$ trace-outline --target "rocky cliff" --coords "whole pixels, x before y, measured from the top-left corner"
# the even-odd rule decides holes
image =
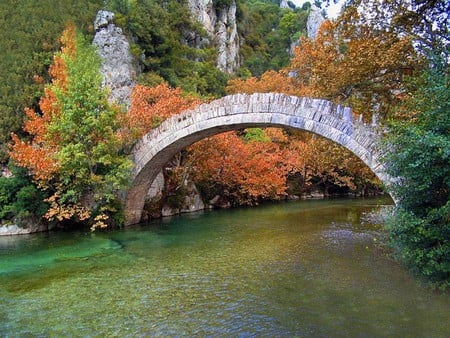
[[[232,73],[236,71],[240,64],[239,55],[239,38],[237,30],[236,15],[237,6],[235,0],[227,2],[223,2],[219,5],[215,5],[213,0],[188,0],[188,4],[194,18],[203,25],[208,35],[208,39],[211,41],[218,51],[217,66],[220,70],[226,73]]]
[[[308,17],[307,24],[307,30],[308,38],[313,40],[317,36],[319,29],[321,25],[325,19],[322,13],[322,10],[317,7],[314,5],[311,6],[311,11]]]
[[[110,100],[120,105],[129,106],[131,91],[135,84],[135,71],[133,66],[134,60],[130,52],[130,45],[121,28],[117,27],[113,22],[114,17],[114,13],[102,10],[98,12],[94,24],[96,32],[93,43],[98,48],[98,52],[102,60],[101,72],[103,76],[103,85],[110,89]]]

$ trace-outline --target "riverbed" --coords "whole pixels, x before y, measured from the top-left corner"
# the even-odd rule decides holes
[[[384,234],[381,226],[362,221],[362,215],[392,203],[386,198],[283,202],[251,208],[202,212],[163,219],[139,226],[106,232],[62,232],[0,238],[0,336],[12,337],[23,336],[117,337],[156,336],[325,337],[450,337],[450,295],[427,290],[389,256],[389,250],[383,245]]]

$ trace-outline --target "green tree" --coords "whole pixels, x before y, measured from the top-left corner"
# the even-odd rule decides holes
[[[11,154],[16,163],[31,170],[35,178],[43,188],[52,193],[49,198],[50,208],[46,215],[48,219],[84,221],[88,219],[93,227],[104,226],[109,214],[117,212],[116,193],[126,186],[132,162],[124,155],[120,154],[121,141],[117,134],[120,127],[120,111],[108,103],[106,91],[101,87],[100,59],[94,48],[81,35],[76,33],[74,27],[69,27],[64,33],[62,38],[63,46],[62,51],[55,56],[55,63],[52,69],[53,81],[46,89],[46,96],[42,99],[40,104],[43,115],[28,112],[29,118],[24,129],[31,133],[32,138],[31,142],[23,142],[14,137],[15,142]],[[36,153],[46,156],[49,161],[43,161]]]
[[[239,2],[238,13],[238,27],[240,34],[243,38],[243,43],[241,47],[241,52],[244,62],[240,73],[244,73],[247,68],[253,76],[259,76],[268,70],[278,70],[286,66],[289,62],[289,51],[291,43],[297,39],[302,34],[306,33],[306,23],[309,12],[309,9],[305,10],[297,9],[293,11],[289,9],[281,9],[277,1],[257,1]]]
[[[440,59],[414,83],[415,89],[414,95],[407,101],[406,109],[413,113],[409,120],[393,123],[387,138],[387,153],[386,160],[389,174],[396,178],[391,188],[398,202],[395,213],[388,225],[391,242],[399,258],[420,276],[424,277],[436,287],[445,288],[450,286],[450,167],[450,88],[448,63]]]
[[[40,97],[43,93],[44,84],[48,79],[47,70],[52,61],[52,55],[60,47],[58,39],[66,23],[70,21],[78,25],[84,33],[93,33],[93,22],[97,10],[101,8],[103,1],[99,0],[83,0],[79,1],[63,0],[56,1],[52,0],[18,0],[14,1],[0,1],[0,52],[0,162],[7,163],[7,145],[10,139],[11,132],[18,132],[23,121],[25,107],[37,107]]]

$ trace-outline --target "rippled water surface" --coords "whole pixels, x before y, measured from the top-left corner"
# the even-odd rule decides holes
[[[150,336],[163,336],[354,337],[450,337],[450,297],[424,289],[399,266],[388,257],[380,242],[383,236],[380,228],[360,221],[361,214],[388,202],[382,199],[357,200],[307,201],[274,204],[254,208],[207,212],[157,221],[148,225],[103,233],[55,233],[18,237],[0,238],[0,336],[84,336],[117,336],[121,337]]]

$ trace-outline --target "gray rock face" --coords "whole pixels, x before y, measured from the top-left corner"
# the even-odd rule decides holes
[[[194,183],[191,181],[187,183],[187,190],[188,192],[184,199],[182,208],[181,208],[180,212],[182,213],[186,213],[198,211],[203,210],[205,207],[204,203],[197,188]]]
[[[108,26],[108,24],[112,23],[114,18],[114,13],[107,11],[104,10],[100,10],[97,14],[97,15],[94,21],[94,27],[96,31],[97,31],[102,28],[104,28]]]
[[[288,0],[281,0],[280,2],[280,6],[279,4],[280,8],[282,8],[289,9],[290,7],[288,3]]]
[[[218,10],[218,18],[216,28],[216,43],[218,47],[218,57],[217,64],[218,68],[226,73],[233,73],[239,66],[239,37],[237,32],[236,17],[236,9],[237,9],[235,0],[233,0],[229,8],[226,8]]]
[[[207,32],[210,37],[213,37],[215,30],[214,28],[217,17],[215,12],[215,8],[213,6],[212,0],[189,0],[188,5],[191,11],[194,18],[203,25],[204,28]]]
[[[10,225],[0,226],[0,236],[6,236],[24,234],[28,234],[32,232],[28,229],[19,227],[17,225],[13,224]]]
[[[12,177],[12,174],[8,167],[3,165],[0,165],[0,177],[4,177],[8,178]]]
[[[48,226],[40,222],[36,219],[30,219],[26,220],[24,226],[19,226],[16,224],[12,224],[0,226],[0,236],[8,236],[28,234],[40,232],[48,231]],[[22,220],[21,223],[24,223]]]
[[[240,64],[239,57],[239,37],[237,32],[236,15],[236,1],[232,0],[229,6],[225,6],[222,8],[215,8],[212,0],[189,0],[188,4],[194,18],[202,24],[208,35],[210,40],[216,47],[218,51],[217,67],[225,73],[232,73],[237,70]]]
[[[314,5],[312,5],[310,14],[309,14],[307,22],[307,30],[308,38],[311,39],[315,39],[318,33],[320,26],[325,20],[325,19],[320,9]]]
[[[102,60],[101,72],[103,76],[103,86],[109,88],[110,92],[110,101],[128,107],[130,103],[130,97],[133,86],[134,88],[136,74],[133,66],[134,60],[130,52],[130,47],[128,41],[123,33],[121,28],[117,27],[112,21],[114,17],[114,13],[106,11],[99,11],[95,20],[94,25],[96,32],[93,43],[98,48],[98,52]]]
[[[161,216],[165,217],[174,215],[182,213],[189,213],[203,210],[205,209],[205,205],[195,185],[192,181],[187,181],[186,186],[187,193],[185,196],[182,204],[180,208],[173,208],[168,205],[163,205],[161,212]]]

